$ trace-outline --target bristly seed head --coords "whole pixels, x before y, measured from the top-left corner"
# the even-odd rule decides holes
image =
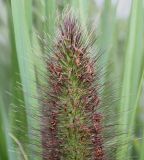
[[[98,84],[96,83],[95,79],[97,72],[97,68],[95,68],[97,61],[96,59],[91,59],[89,52],[92,42],[86,43],[86,37],[81,28],[77,19],[73,18],[73,17],[70,13],[64,17],[63,24],[60,25],[59,34],[57,38],[57,42],[53,46],[53,51],[52,55],[46,60],[47,68],[49,75],[47,80],[49,87],[45,94],[45,100],[43,100],[42,123],[41,133],[42,137],[42,141],[43,155],[42,153],[43,160],[74,160],[89,160],[87,159],[96,160],[106,160],[105,149],[103,142],[103,115],[99,110],[101,101],[97,88]]]

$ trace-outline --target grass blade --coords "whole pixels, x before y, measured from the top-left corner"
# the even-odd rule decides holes
[[[116,56],[114,52],[114,36],[116,35],[114,35],[116,27],[116,6],[117,5],[113,6],[111,1],[105,1],[104,4],[100,21],[100,24],[99,29],[101,33],[99,41],[99,48],[103,50],[105,54],[104,55],[102,61],[103,66],[105,66],[103,72],[106,73],[108,72],[107,67],[108,64],[114,60],[111,58]],[[104,76],[102,81],[105,82],[106,77],[107,78],[109,78]]]
[[[140,81],[139,80],[139,75],[132,71],[134,70],[137,72],[141,71],[140,70],[140,66],[138,65],[137,67],[137,63],[142,63],[138,59],[141,57],[142,57],[141,48],[140,43],[141,45],[141,33],[144,31],[142,31],[142,23],[140,22],[142,17],[142,4],[141,6],[142,1],[133,0],[132,7],[130,22],[129,29],[130,32],[129,33],[127,49],[126,51],[125,58],[123,81],[123,85],[121,99],[121,106],[120,110],[121,114],[120,124],[126,124],[128,125],[123,125],[121,129],[125,133],[125,132],[129,132],[129,137],[131,134],[132,124],[130,123],[132,118],[130,114],[129,116],[126,111],[133,110],[133,112],[137,111],[134,109],[135,100],[137,100],[132,96],[130,96],[133,91],[134,85],[135,82],[134,83],[132,79],[134,76],[134,81]],[[124,146],[119,153],[118,157],[122,160],[124,156],[127,160],[129,156],[128,151],[128,144]],[[124,141],[129,138],[125,135],[123,137],[122,135],[123,142]],[[140,29],[139,32],[140,34],[137,33],[137,29],[139,28]],[[137,85],[135,86],[137,87],[139,86]]]
[[[46,24],[45,28],[45,32],[49,34],[50,36],[54,36],[53,35],[55,31],[55,27],[56,13],[56,1],[54,0],[45,0],[45,15],[47,22],[44,24]]]
[[[26,13],[26,18],[28,29],[30,36],[32,33],[32,0],[25,0],[25,12],[26,10],[25,15]]]
[[[0,95],[0,160],[16,160],[15,154],[16,153],[11,150],[13,149],[11,140],[8,134],[9,133],[8,122],[8,117],[7,117],[4,109],[4,105],[1,97]]]
[[[139,102],[139,101],[141,94],[144,82],[144,69],[143,72],[140,83],[137,96],[135,107],[136,108]],[[140,160],[143,160],[144,158],[144,151],[143,153],[144,149],[144,137],[143,139],[144,135],[144,126],[142,123],[143,133],[142,142],[139,149],[140,153]]]
[[[74,9],[77,9],[80,16],[80,18],[82,26],[86,26],[88,15],[89,1],[85,0],[72,0],[72,2],[71,2]]]
[[[16,45],[18,61],[23,90],[25,106],[27,115],[28,115],[32,115],[33,111],[37,111],[38,103],[36,99],[32,98],[32,96],[36,96],[37,93],[36,88],[37,88],[35,83],[36,81],[35,73],[34,72],[33,57],[34,55],[32,53],[30,41],[30,37],[29,33],[26,19],[25,14],[26,16],[25,5],[24,0],[18,1],[20,0],[11,0],[12,8],[12,13],[14,28]],[[29,132],[28,132],[30,137],[29,138],[29,142],[31,138],[30,130],[31,130],[30,126],[35,126],[39,122],[35,122],[30,116],[28,116],[27,119],[28,126]],[[35,156],[37,155],[31,155],[31,159],[36,159]]]

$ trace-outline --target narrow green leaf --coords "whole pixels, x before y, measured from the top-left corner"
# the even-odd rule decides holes
[[[4,115],[3,117],[4,111],[2,110],[3,108],[2,100],[0,98],[1,103],[0,104],[1,105],[0,108],[0,134],[1,132],[0,137],[1,137],[0,140],[0,160],[4,160],[2,159],[8,160],[8,149],[6,143],[6,134],[5,136],[6,132],[6,128],[5,124],[6,126],[4,118],[5,119]]]
[[[43,1],[37,0],[33,0],[33,21],[34,27],[38,30],[36,31],[40,34],[44,29],[44,24],[43,21],[44,23],[45,11],[45,2]]]
[[[136,108],[138,104],[141,94],[144,82],[144,69],[143,72],[140,83],[137,96],[135,107]],[[144,158],[144,151],[143,153],[144,149],[144,137],[143,139],[144,135],[144,126],[142,123],[142,125],[143,130],[142,128],[143,132],[142,136],[143,134],[142,141],[141,145],[139,149],[141,150],[139,150],[140,152],[140,160],[143,160]],[[143,96],[143,98],[144,98],[144,97]]]
[[[85,0],[73,0],[71,1],[73,8],[73,9],[77,9],[78,11],[79,16],[80,14],[80,18],[81,20],[82,26],[86,26],[87,22],[88,15],[89,1]]]
[[[108,69],[107,67],[108,63],[113,61],[112,57],[114,57],[116,53],[112,53],[114,52],[114,38],[115,35],[114,35],[116,27],[116,9],[117,5],[113,6],[111,1],[109,0],[107,1],[105,1],[104,4],[102,11],[102,15],[101,16],[99,30],[100,30],[99,47],[101,49],[104,51],[104,55],[101,63],[105,66],[103,72],[105,73],[109,72],[106,70]],[[103,83],[105,82],[105,78],[107,78],[108,77],[103,77]]]
[[[15,42],[14,27],[13,29],[11,5],[9,0],[7,0],[7,6],[9,30],[9,37],[11,44],[11,72],[13,73],[12,76],[12,80],[11,95],[12,93],[11,103],[14,105],[9,106],[9,116],[11,128],[13,133],[21,142],[25,141],[25,137],[20,135],[23,133],[27,134],[27,127],[26,116],[26,112],[24,107],[20,107],[22,108],[16,112],[14,112],[15,106],[19,106],[19,107],[23,105],[23,94],[20,86],[18,87],[17,85],[21,83],[21,78],[20,78],[18,62],[17,58],[17,54]],[[25,129],[25,131],[23,130],[18,132],[14,129],[19,127],[16,120],[21,121],[21,126],[22,124]]]
[[[26,109],[28,126],[29,132],[29,141],[31,140],[31,136],[30,131],[32,126],[36,126],[38,122],[34,121],[34,119],[29,115],[32,115],[33,112],[37,110],[38,104],[37,100],[31,97],[38,95],[37,94],[36,88],[37,90],[36,81],[36,77],[35,77],[33,61],[34,58],[32,52],[30,40],[30,37],[28,29],[28,25],[26,19],[26,13],[24,0],[11,0],[12,8],[12,12],[14,28],[15,37],[17,53],[19,67],[20,69],[20,74],[22,83],[24,98],[25,105]],[[36,155],[31,155],[31,159],[36,159]],[[32,142],[28,142],[31,144],[32,144]]]
[[[46,19],[45,28],[45,32],[51,36],[53,36],[55,31],[55,27],[56,17],[56,0],[45,0],[45,15]]]
[[[24,150],[22,145],[16,137],[10,133],[9,136],[11,137],[18,147],[20,151],[20,153],[24,160],[28,160],[28,158]]]
[[[9,131],[8,122],[8,117],[7,117],[4,109],[4,105],[1,97],[1,93],[0,95],[0,160],[16,160],[15,153],[13,150],[14,148],[12,147],[12,143],[10,137],[8,135]]]
[[[132,110],[135,112],[134,106],[136,98],[135,99],[133,95],[132,97],[132,93],[135,94],[137,93],[133,93],[133,88],[138,87],[138,83],[137,85],[136,82],[133,81],[139,81],[139,75],[135,73],[140,71],[140,65],[137,64],[140,63],[141,63],[139,58],[142,57],[141,48],[141,41],[142,39],[140,34],[143,33],[142,28],[141,18],[142,14],[142,0],[136,1],[138,0],[133,0],[132,7],[130,22],[129,27],[129,31],[128,44],[125,56],[124,72],[121,99],[121,104],[120,113],[121,111],[120,122],[122,124],[126,124],[121,126],[122,132],[128,132],[130,137],[131,133],[131,129],[133,126],[132,127],[130,123],[131,121],[131,113],[129,116],[127,111]],[[129,156],[128,148],[128,144],[127,143],[119,152],[118,158],[122,159],[125,157],[127,160]],[[128,140],[129,140],[126,134],[122,136],[123,141]]]
[[[27,23],[28,29],[30,36],[32,33],[32,0],[27,0],[23,1],[25,2],[25,14]]]

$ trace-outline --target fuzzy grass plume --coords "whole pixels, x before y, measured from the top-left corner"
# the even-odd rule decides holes
[[[91,35],[87,35],[80,25],[78,20],[70,13],[66,13],[59,28],[58,36],[55,43],[52,47],[51,55],[46,58],[47,73],[47,82],[48,86],[42,99],[43,106],[42,108],[41,125],[42,147],[42,159],[46,160],[110,160],[115,159],[116,145],[113,135],[117,131],[112,129],[113,124],[109,124],[111,117],[106,112],[111,110],[109,104],[109,102],[105,103],[105,99],[103,100],[101,96],[102,90],[109,85],[101,84],[101,75],[102,67],[100,67],[99,62],[101,55],[94,52],[97,50],[93,50],[95,42]],[[113,138],[113,142],[108,142]]]

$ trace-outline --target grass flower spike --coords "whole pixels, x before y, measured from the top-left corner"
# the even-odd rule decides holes
[[[105,120],[103,109],[101,109],[102,105],[100,93],[104,86],[100,82],[100,77],[99,55],[93,56],[93,59],[91,55],[94,42],[91,36],[86,36],[79,23],[77,19],[73,17],[71,13],[68,13],[63,20],[63,24],[60,25],[59,29],[59,33],[56,41],[53,46],[52,53],[46,60],[48,76],[47,80],[48,86],[43,100],[42,117],[41,121],[42,125],[41,129],[43,153],[42,154],[43,160],[89,160],[107,160],[109,155],[108,156],[107,148],[105,144],[104,130],[105,130],[104,124]]]

